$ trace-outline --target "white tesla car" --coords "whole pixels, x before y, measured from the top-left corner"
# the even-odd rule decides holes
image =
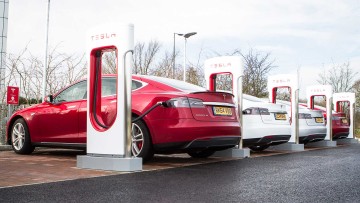
[[[326,135],[326,126],[322,111],[318,110],[313,110],[303,106],[299,105],[299,111],[298,109],[299,117],[299,143],[304,144],[324,140],[324,139]],[[291,103],[286,101],[277,100],[277,103],[280,104],[285,105],[289,115],[291,115]]]
[[[285,105],[274,104],[266,102],[256,97],[244,94],[243,95],[243,143],[244,147],[248,147],[254,151],[261,151],[266,149],[272,145],[276,145],[288,142],[291,136],[291,129],[290,124],[289,117],[287,113]]]

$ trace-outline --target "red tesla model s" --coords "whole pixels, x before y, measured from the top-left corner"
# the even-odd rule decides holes
[[[132,124],[132,155],[141,157],[145,160],[149,159],[156,153],[187,153],[193,157],[209,157],[216,151],[233,147],[238,144],[240,136],[240,128],[232,94],[221,92],[210,92],[201,87],[180,81],[161,77],[134,75],[132,79],[132,116],[134,120],[159,102],[163,104],[155,108],[149,113]],[[49,96],[46,101],[40,104],[23,109],[13,114],[7,124],[7,140],[15,152],[21,154],[28,154],[33,152],[34,148],[39,146],[54,147],[86,147],[87,81],[82,80],[65,88],[53,96]],[[102,99],[101,118],[104,125],[111,126],[116,116],[116,79],[114,75],[107,75],[102,77]]]

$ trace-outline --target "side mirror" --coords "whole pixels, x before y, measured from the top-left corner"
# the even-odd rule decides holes
[[[44,101],[47,102],[52,103],[53,101],[53,95],[49,95],[45,97]]]

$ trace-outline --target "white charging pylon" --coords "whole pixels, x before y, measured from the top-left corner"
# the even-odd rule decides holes
[[[355,102],[356,100],[355,93],[349,92],[342,92],[340,93],[334,93],[333,96],[333,103],[336,112],[340,112],[344,113],[342,108],[340,104],[343,102],[345,102],[349,104],[349,121],[350,119],[349,133],[348,137],[349,139],[353,139],[354,137],[354,132],[355,114]]]
[[[244,136],[243,132],[242,115],[242,88],[243,66],[242,59],[238,56],[222,56],[220,57],[216,57],[209,59],[205,60],[205,66],[204,70],[207,89],[212,91],[216,91],[216,75],[223,74],[230,74],[233,76],[232,83],[234,98],[236,102],[237,106],[237,110],[239,118],[239,122],[241,127],[241,139],[240,137],[238,148],[220,151],[216,152],[213,156],[230,157],[250,157],[250,150],[247,148],[244,149],[242,145],[243,141],[243,136]]]
[[[299,143],[299,132],[298,109],[298,99],[299,93],[298,76],[294,74],[280,74],[276,75],[268,76],[268,81],[267,85],[269,94],[269,99],[271,103],[276,103],[276,99],[277,89],[282,88],[290,88],[291,108],[291,136],[289,142],[281,145],[273,146],[276,150],[281,150],[300,151],[304,151],[304,145]]]
[[[318,96],[325,96],[326,100],[326,136],[323,141],[307,144],[310,146],[317,146],[334,147],[337,145],[336,141],[332,141],[332,101],[333,89],[331,85],[311,85],[313,86],[308,86],[306,90],[307,104],[308,108],[313,109],[315,108],[315,97]]]
[[[142,170],[142,158],[131,157],[131,76],[132,60],[131,55],[134,45],[134,26],[131,24],[116,24],[108,24],[96,27],[90,30],[86,36],[87,42],[88,77],[87,106],[87,155],[77,157],[77,166],[81,168],[122,171],[137,171]],[[116,117],[112,124],[108,125],[103,120],[101,92],[102,85],[102,54],[110,50],[116,52],[116,59],[115,63],[117,67],[116,82],[117,99],[116,106]]]

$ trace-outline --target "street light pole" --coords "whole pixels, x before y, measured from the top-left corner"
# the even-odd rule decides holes
[[[175,78],[175,65],[176,67],[175,60],[175,37],[176,35],[181,36],[183,36],[183,34],[177,33],[173,33],[173,65],[172,76],[174,80]]]
[[[187,33],[181,36],[185,37],[184,38],[184,57],[183,72],[183,81],[186,81],[186,48],[187,38],[189,38],[189,37],[194,35],[198,33],[196,32],[190,32],[192,33]]]
[[[183,67],[183,81],[186,82],[186,48],[187,38],[184,38],[184,52]]]
[[[43,102],[46,94],[46,81],[48,61],[47,58],[48,60],[47,54],[48,56],[48,42],[49,24],[49,20],[50,4],[50,0],[48,0],[47,15],[47,19],[46,36],[45,53],[45,61],[43,69],[43,73],[42,88],[42,100]]]
[[[172,78],[175,79],[175,37],[176,33],[173,33],[173,61],[172,74]]]

